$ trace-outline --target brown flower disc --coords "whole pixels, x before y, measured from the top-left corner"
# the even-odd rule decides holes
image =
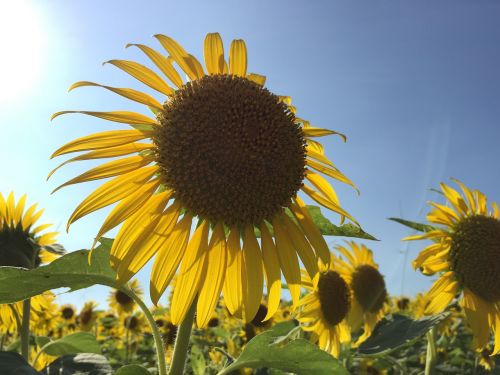
[[[455,230],[452,235],[452,240],[449,258],[451,268],[462,287],[466,287],[479,296],[489,302],[496,302],[500,301],[500,221],[491,217],[479,215],[475,215],[463,219],[455,226]]]
[[[258,224],[264,219],[271,220],[282,207],[287,207],[302,185],[305,167],[305,140],[301,126],[295,123],[295,117],[286,104],[282,103],[277,96],[248,79],[231,75],[211,75],[189,82],[177,91],[164,105],[163,111],[158,112],[159,125],[153,138],[156,147],[157,161],[161,169],[160,175],[164,184],[175,192],[175,196],[189,212],[212,222],[221,222],[229,226],[235,225]]]
[[[377,269],[369,265],[362,265],[357,267],[352,277],[352,287],[354,296],[360,304],[364,311],[375,313],[381,309],[387,297],[387,293],[384,278]]]
[[[341,322],[346,316],[349,310],[350,302],[350,294],[348,285],[342,277],[335,271],[330,270],[321,274],[317,285],[320,305],[324,318],[331,326],[334,326]]]

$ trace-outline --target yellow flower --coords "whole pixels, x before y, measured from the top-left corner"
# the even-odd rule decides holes
[[[0,266],[5,266],[22,267],[30,269],[37,267],[41,264],[49,262],[63,252],[63,248],[55,242],[58,232],[43,232],[53,224],[47,224],[35,225],[43,213],[43,209],[37,210],[37,204],[34,204],[25,210],[26,196],[24,194],[16,204],[14,195],[11,191],[6,200],[0,192]]]
[[[84,305],[76,321],[79,323],[80,330],[85,331],[91,331],[94,327],[94,325],[97,319],[97,313],[94,309],[97,307],[97,303],[92,301],[87,301]]]
[[[120,316],[127,313],[131,313],[135,310],[137,306],[133,300],[133,299],[123,292],[117,289],[112,291],[111,290],[108,300],[109,305],[113,311],[116,311]],[[143,293],[138,280],[135,279],[130,282],[128,286],[135,292],[141,298]]]
[[[345,259],[335,259],[338,272],[349,285],[352,292],[351,307],[348,319],[353,331],[357,331],[363,324],[363,333],[356,342],[357,346],[370,336],[377,322],[384,317],[385,313],[384,308],[386,306],[387,294],[384,278],[378,270],[378,264],[374,263],[372,251],[363,244],[357,244],[354,242],[348,242],[346,246],[337,246],[336,248]]]
[[[427,221],[438,225],[435,230],[406,238],[406,240],[415,240],[426,239],[431,240],[432,244],[423,249],[413,263],[414,268],[419,268],[425,275],[441,274],[426,295],[428,303],[425,309],[425,314],[434,314],[443,311],[455,297],[461,295],[460,302],[475,338],[475,345],[478,350],[484,349],[488,343],[491,333],[495,331],[493,355],[500,353],[500,226],[498,206],[493,202],[491,211],[488,209],[486,196],[477,190],[469,190],[462,182],[456,181],[462,191],[461,193],[442,182],[441,189],[449,204],[445,206],[434,202],[429,202],[433,209],[427,216]]]
[[[353,185],[324,154],[322,145],[313,138],[340,133],[311,126],[309,122],[296,116],[290,97],[277,96],[263,87],[266,77],[247,72],[247,50],[243,40],[232,40],[227,63],[225,59],[222,40],[217,32],[206,35],[204,46],[205,69],[197,59],[171,38],[163,35],[155,36],[166,51],[166,56],[145,45],[131,44],[146,54],[166,79],[147,67],[132,61],[112,60],[108,62],[161,94],[160,101],[148,94],[128,88],[115,88],[86,81],[74,83],[70,89],[83,86],[99,86],[147,107],[155,114],[155,118],[139,113],[127,111],[96,112],[92,111],[64,111],[54,114],[53,118],[66,113],[81,113],[132,126],[127,130],[111,130],[79,138],[59,148],[52,156],[88,151],[63,163],[81,160],[108,158],[113,159],[74,178],[59,187],[92,180],[112,178],[84,199],[69,218],[68,226],[85,215],[117,202],[96,235],[97,239],[113,228],[123,223],[111,248],[111,261],[122,283],[129,280],[156,254],[151,275],[150,290],[152,301],[156,304],[174,276],[178,275],[171,306],[172,322],[179,325],[197,295],[197,325],[206,327],[222,291],[229,311],[250,321],[256,315],[263,294],[264,276],[269,290],[268,315],[272,316],[278,308],[283,273],[295,304],[300,299],[300,279],[299,256],[312,278],[317,271],[317,258],[329,262],[328,247],[297,193],[301,190],[316,202],[350,220],[355,221],[340,205],[336,193],[321,173],[342,182]],[[255,228],[262,231],[262,246],[256,239]],[[267,225],[273,227],[275,242],[271,237]],[[286,214],[286,209],[294,215],[295,221]],[[187,75],[187,83],[182,80],[183,73]]]
[[[348,283],[341,275],[335,264],[335,260],[332,256],[332,261],[329,266],[320,264],[320,272],[311,280],[305,272],[303,274],[303,286],[310,291],[307,295],[300,300],[299,304],[301,307],[297,318],[301,324],[303,330],[312,332],[312,340],[319,343],[319,347],[337,358],[340,354],[341,344],[350,342],[351,338],[350,329],[347,319],[352,303],[352,296]]]

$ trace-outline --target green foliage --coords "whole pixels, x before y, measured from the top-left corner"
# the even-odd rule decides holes
[[[88,258],[89,254],[89,250],[81,250],[69,253],[57,259],[48,265],[39,267],[32,270],[14,267],[0,267],[0,303],[10,303],[26,299],[42,293],[48,290],[64,287],[68,288],[72,291],[88,287],[97,284],[105,285],[116,288],[120,287],[116,282],[116,275],[109,264],[109,249],[106,245],[101,245],[92,252],[92,258],[90,264]]]
[[[42,374],[72,375],[112,375],[113,373],[112,369],[107,360],[104,356],[98,354],[88,353],[82,353],[84,354],[66,355],[58,358],[44,369],[42,370]]]
[[[59,356],[68,354],[91,353],[100,354],[101,352],[100,346],[94,335],[86,332],[77,332],[63,337],[57,340],[47,342],[40,350],[52,356]]]
[[[371,240],[377,240],[375,237],[365,232],[359,227],[356,225],[349,223],[338,226],[334,224],[322,214],[320,207],[312,205],[308,205],[306,206],[315,225],[319,230],[322,235],[331,236],[336,236],[357,238]],[[285,212],[292,220],[296,221],[291,211],[288,208]],[[270,233],[273,233],[272,226],[266,223]],[[255,229],[256,236],[260,238],[260,230]]]
[[[151,375],[151,374],[145,367],[135,364],[129,364],[131,365],[126,365],[119,368],[115,373],[115,375]]]
[[[415,320],[405,316],[396,314],[391,316],[386,317],[377,324],[371,336],[358,347],[358,353],[366,355],[378,355],[390,353],[400,347],[411,343],[423,335],[436,325],[445,319],[448,315],[446,312],[433,316]]]
[[[394,218],[392,217],[388,219],[399,223],[403,225],[418,231],[421,232],[427,232],[432,231],[438,229],[437,227],[431,225],[415,222],[402,219],[398,218]]]
[[[1,374],[8,374],[31,375],[40,375],[40,373],[30,366],[22,356],[17,353],[11,352],[0,352],[0,369],[2,370]]]
[[[228,374],[235,370],[243,368],[270,368],[293,373],[300,375],[307,375],[311,374],[322,375],[347,374],[347,372],[336,359],[326,352],[321,350],[315,345],[304,339],[287,340],[283,338],[296,326],[293,322],[283,322],[275,325],[271,330],[261,333],[248,342],[241,354],[233,363],[218,373],[218,375],[223,375]]]

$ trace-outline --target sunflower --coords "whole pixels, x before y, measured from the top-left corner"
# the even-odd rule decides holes
[[[373,261],[373,252],[363,244],[359,244],[352,242],[347,242],[347,246],[337,246],[336,249],[345,259],[337,259],[337,268],[342,277],[349,285],[352,291],[351,306],[349,317],[349,322],[353,331],[357,331],[363,324],[363,333],[356,342],[356,345],[367,339],[371,334],[376,324],[385,314],[384,307],[386,307],[387,293],[384,278],[378,269],[378,265]]]
[[[81,331],[89,332],[89,331],[93,330],[96,321],[98,317],[98,314],[95,309],[99,305],[93,301],[89,301],[85,302],[77,318],[77,322]]]
[[[302,307],[297,316],[303,330],[312,332],[311,340],[319,343],[319,347],[337,358],[339,357],[342,342],[343,343],[350,342],[351,338],[350,326],[347,319],[352,305],[352,293],[348,283],[342,276],[340,272],[336,267],[336,260],[332,255],[332,260],[329,265],[324,265],[320,262],[320,270],[312,280],[305,271],[303,273],[302,280],[302,285],[309,290],[308,294],[300,300],[299,305]]]
[[[36,226],[35,225],[43,213],[43,209],[37,210],[37,204],[34,204],[25,210],[26,199],[26,195],[22,196],[17,203],[12,192],[7,196],[7,200],[0,192],[0,266],[22,267],[32,269],[43,263],[47,263],[51,261],[56,257],[64,252],[64,250],[61,245],[55,243],[58,232],[48,232],[41,234],[53,224],[43,224]]]
[[[135,303],[132,298],[125,293],[120,290],[116,289],[111,292],[108,298],[108,302],[111,309],[117,312],[120,316],[127,313],[132,313],[135,309],[137,307]],[[132,289],[134,293],[141,297],[143,293],[138,280],[135,279],[130,282],[128,286]]]
[[[76,83],[69,87],[97,86],[144,105],[154,113],[154,118],[137,112],[123,111],[100,112],[90,111],[64,111],[54,114],[52,118],[69,113],[80,113],[131,126],[126,130],[110,130],[76,139],[55,151],[53,157],[76,152],[87,151],[64,162],[106,158],[114,158],[70,180],[57,188],[92,180],[111,178],[81,202],[68,220],[68,226],[85,215],[112,204],[117,203],[98,231],[96,240],[113,228],[123,223],[114,241],[111,251],[111,262],[121,282],[127,282],[155,255],[150,284],[151,299],[156,304],[176,273],[178,277],[171,305],[172,322],[179,325],[197,296],[197,325],[206,327],[222,291],[230,312],[250,321],[256,315],[263,294],[264,276],[269,289],[269,317],[279,308],[282,270],[295,303],[300,299],[300,275],[299,256],[312,278],[317,271],[317,258],[329,262],[328,247],[297,193],[301,190],[316,202],[350,220],[356,222],[340,205],[336,193],[322,174],[352,186],[352,182],[342,174],[324,154],[323,146],[313,138],[334,134],[343,135],[334,131],[311,126],[309,122],[298,117],[289,97],[275,95],[264,87],[265,77],[247,72],[247,50],[243,40],[232,40],[227,63],[225,59],[222,40],[218,33],[210,33],[205,37],[204,48],[205,67],[172,38],[162,35],[154,35],[168,54],[162,54],[143,44],[129,44],[142,51],[165,77],[139,63],[123,60],[112,60],[108,62],[159,93],[162,99],[130,88],[117,88],[86,81]],[[262,247],[256,239],[255,229],[262,231]],[[267,226],[273,228],[274,242]],[[180,73],[185,73],[187,81],[183,81]]]
[[[486,349],[491,333],[495,331],[493,355],[500,353],[500,231],[499,210],[496,203],[491,203],[492,209],[488,209],[486,196],[478,190],[471,190],[459,181],[455,180],[460,188],[461,192],[443,183],[439,185],[449,205],[443,205],[433,202],[429,202],[433,209],[426,217],[429,222],[436,225],[434,229],[422,234],[405,238],[405,240],[418,240],[423,239],[432,240],[431,244],[421,251],[413,263],[414,268],[427,275],[440,274],[426,296],[429,302],[424,310],[427,315],[442,312],[456,297],[460,297],[460,303],[475,338],[475,345],[478,350]]]

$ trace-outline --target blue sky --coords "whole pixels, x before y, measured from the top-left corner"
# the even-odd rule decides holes
[[[27,65],[2,71],[3,77],[18,78],[28,72],[36,72],[30,86],[14,95],[2,95],[0,105],[0,155],[2,175],[0,189],[4,193],[14,190],[18,196],[26,192],[30,202],[38,202],[46,208],[45,221],[54,223],[62,233],[59,241],[70,250],[88,248],[107,210],[82,219],[73,225],[68,236],[64,230],[66,221],[77,204],[99,184],[92,183],[66,188],[51,196],[51,190],[68,179],[89,168],[91,163],[74,164],[60,170],[49,182],[44,182],[48,172],[64,160],[49,160],[50,154],[62,144],[76,137],[117,127],[111,123],[76,115],[49,121],[51,113],[66,109],[109,110],[142,109],[101,89],[83,88],[68,94],[66,90],[74,81],[87,80],[120,87],[144,88],[110,65],[102,66],[102,62],[115,58],[146,62],[140,52],[124,46],[130,42],[159,47],[152,35],[159,33],[169,35],[202,60],[203,40],[207,32],[220,31],[227,48],[233,38],[245,39],[249,54],[249,70],[267,76],[267,87],[275,93],[292,96],[300,117],[308,119],[317,126],[337,130],[349,136],[345,145],[337,137],[325,140],[326,153],[359,187],[362,195],[358,196],[350,189],[334,183],[344,207],[358,219],[364,229],[382,241],[367,243],[374,251],[391,293],[411,295],[428,288],[432,280],[413,271],[409,264],[423,245],[402,243],[400,239],[412,232],[385,219],[394,216],[423,221],[427,211],[426,200],[441,198],[428,190],[453,176],[484,192],[493,200],[500,200],[500,173],[498,151],[500,108],[500,26],[500,3],[493,1],[298,1],[105,1],[88,0],[84,2],[52,0],[25,2],[38,22],[29,30],[31,37],[21,40],[18,32],[6,33],[20,49],[16,55],[3,48],[1,58],[21,63],[22,52],[28,52]],[[104,302],[107,292],[105,288],[97,287],[61,296],[60,301],[81,304],[86,298]],[[8,15],[20,25],[27,21],[22,11]],[[138,276],[144,286],[148,285],[149,268]],[[9,1],[3,1],[0,13],[9,14]],[[30,53],[37,46],[37,57]],[[3,86],[4,94],[12,88]],[[328,239],[333,244],[342,239]],[[336,216],[326,214],[336,222]]]

